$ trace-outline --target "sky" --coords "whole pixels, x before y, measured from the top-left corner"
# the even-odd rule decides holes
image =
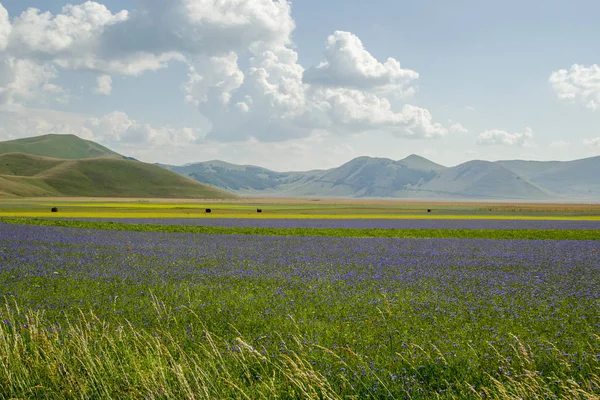
[[[100,143],[120,153],[145,161],[178,165],[218,159],[238,164],[258,165],[279,171],[333,168],[361,155],[399,160],[414,153],[450,167],[472,159],[570,160],[600,155],[600,23],[600,2],[593,0],[502,1],[460,0],[370,0],[106,0],[67,3],[63,0],[0,0],[0,141],[53,133],[71,134]]]

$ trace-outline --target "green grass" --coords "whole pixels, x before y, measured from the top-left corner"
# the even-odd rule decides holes
[[[61,159],[67,159],[102,158],[106,157],[113,158],[123,158],[119,154],[105,147],[93,142],[82,139],[74,135],[66,135],[51,134],[40,136],[9,141],[0,142],[0,154],[15,153],[21,153],[39,156]]]
[[[6,154],[0,156],[0,191],[8,195],[21,196],[33,195],[37,196],[98,197],[169,198],[231,199],[233,195],[218,189],[198,183],[157,166],[134,161],[111,158],[103,158],[76,160],[63,160],[49,159],[23,154]]]
[[[367,229],[345,228],[272,228],[250,227],[223,227],[179,225],[133,224],[110,222],[66,220],[52,219],[0,218],[1,223],[88,229],[145,232],[188,233],[205,234],[232,235],[294,236],[299,237],[340,237],[373,238],[449,238],[508,240],[600,240],[600,231],[596,230],[506,229],[499,230],[489,229],[476,230],[472,229]]]
[[[183,340],[173,333],[173,324],[180,324],[171,310],[155,297],[152,303],[152,329],[141,329],[124,320],[111,323],[88,311],[80,310],[70,315],[62,325],[42,312],[22,311],[17,304],[7,303],[1,314],[5,321],[0,326],[0,392],[3,398],[62,399],[316,399],[404,398],[411,399],[426,399],[430,397],[417,391],[391,389],[390,375],[376,370],[368,357],[361,356],[348,348],[331,348],[308,344],[301,334],[286,335],[278,349],[256,348],[240,334],[233,339],[222,338],[206,329],[202,319],[190,309],[183,310],[188,316],[187,340]],[[590,364],[590,377],[576,381],[572,377],[577,374],[568,357],[556,350],[554,362],[562,366],[545,376],[535,371],[544,367],[544,360],[515,337],[510,351],[503,354],[491,343],[488,350],[498,360],[505,373],[497,377],[489,376],[483,384],[469,375],[470,365],[457,366],[454,361],[448,361],[437,348],[408,345],[408,351],[398,352],[398,368],[414,375],[415,380],[440,379],[439,383],[430,382],[431,387],[451,387],[448,392],[431,398],[446,399],[598,399],[596,388],[600,387],[600,379]],[[315,365],[315,359],[331,364],[340,373],[335,380],[323,374]],[[472,351],[473,364],[483,361],[489,355]],[[352,373],[358,373],[359,379],[348,380]]]
[[[600,348],[598,304],[593,294],[598,278],[596,265],[587,258],[555,269],[551,263],[531,266],[517,257],[498,265],[495,242],[478,245],[471,250],[482,253],[466,264],[446,243],[437,243],[434,249],[421,241],[395,246],[386,241],[361,253],[353,247],[369,241],[301,240],[294,238],[217,237],[131,234],[127,232],[59,229],[0,225],[0,262],[0,293],[7,299],[0,306],[0,398],[71,399],[224,399],[339,399],[386,398],[433,399],[597,399],[600,392]],[[403,254],[398,264],[378,265],[378,257],[390,257],[395,250]],[[445,256],[443,264],[427,267],[427,256],[438,251]],[[594,255],[591,243],[574,243],[573,247]],[[328,253],[326,246],[344,245],[340,253]],[[31,220],[33,224],[72,223],[63,221]],[[289,249],[308,242],[304,252]],[[544,243],[542,251],[553,252],[553,245]],[[74,225],[93,229],[94,225]]]

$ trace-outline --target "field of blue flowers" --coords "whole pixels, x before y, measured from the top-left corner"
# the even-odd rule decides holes
[[[455,238],[382,238],[236,235],[110,230],[0,223],[0,296],[6,302],[0,313],[0,398],[276,398],[526,398],[599,398],[600,390],[600,240],[511,240]],[[364,223],[310,221],[268,221],[279,228],[521,229],[596,230],[598,223],[555,221],[524,226],[517,222],[483,221],[428,222],[426,227],[413,220],[409,226],[374,226]]]

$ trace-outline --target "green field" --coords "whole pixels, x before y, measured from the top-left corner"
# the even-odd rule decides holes
[[[0,223],[11,224],[22,224],[38,226],[47,226],[71,228],[142,232],[187,233],[209,235],[244,235],[310,237],[385,238],[418,238],[423,239],[448,238],[507,240],[600,240],[600,230],[588,229],[584,230],[550,229],[418,229],[381,229],[335,228],[294,228],[238,227],[195,226],[183,225],[132,224],[112,222],[15,218],[0,218]]]
[[[600,220],[600,204],[547,204],[469,203],[377,201],[346,200],[256,199],[223,200],[219,201],[186,200],[128,199],[92,199],[88,198],[70,199],[53,198],[51,199],[0,199],[0,217],[20,217],[37,218],[50,217],[73,218],[277,218],[290,218],[377,219],[512,219],[535,220]],[[59,207],[59,214],[52,214],[49,210],[53,207]],[[255,212],[257,208],[264,210],[260,215]],[[212,214],[204,213],[207,208],[211,208]]]
[[[600,395],[600,305],[599,301],[600,231],[593,229],[399,229],[256,227],[138,224],[134,218],[186,216],[201,221],[206,207],[215,208],[210,218],[245,216],[281,219],[293,224],[309,218],[342,219],[351,216],[380,219],[448,218],[485,221],[524,219],[576,224],[599,220],[594,205],[520,205],[521,211],[506,211],[507,205],[458,204],[340,203],[252,201],[231,202],[66,200],[1,201],[0,207],[0,295],[5,299],[0,311],[0,398],[79,399],[215,399],[366,399],[597,399]],[[58,217],[73,215],[91,220],[61,220],[47,210],[50,205],[59,207]],[[129,218],[129,223],[97,221],[93,217]],[[38,218],[5,217],[28,213]],[[437,211],[417,214],[425,206]],[[265,215],[257,215],[256,207],[264,207]]]

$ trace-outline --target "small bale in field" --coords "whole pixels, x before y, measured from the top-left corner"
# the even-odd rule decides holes
[[[257,213],[262,213],[262,209],[258,208],[257,211]]]
[[[430,209],[428,209],[427,212],[430,213],[433,211]]]
[[[58,212],[58,208],[57,207],[53,207],[51,210],[51,212],[55,213]]]
[[[204,211],[207,213],[211,213],[213,211],[209,208],[208,208]]]

